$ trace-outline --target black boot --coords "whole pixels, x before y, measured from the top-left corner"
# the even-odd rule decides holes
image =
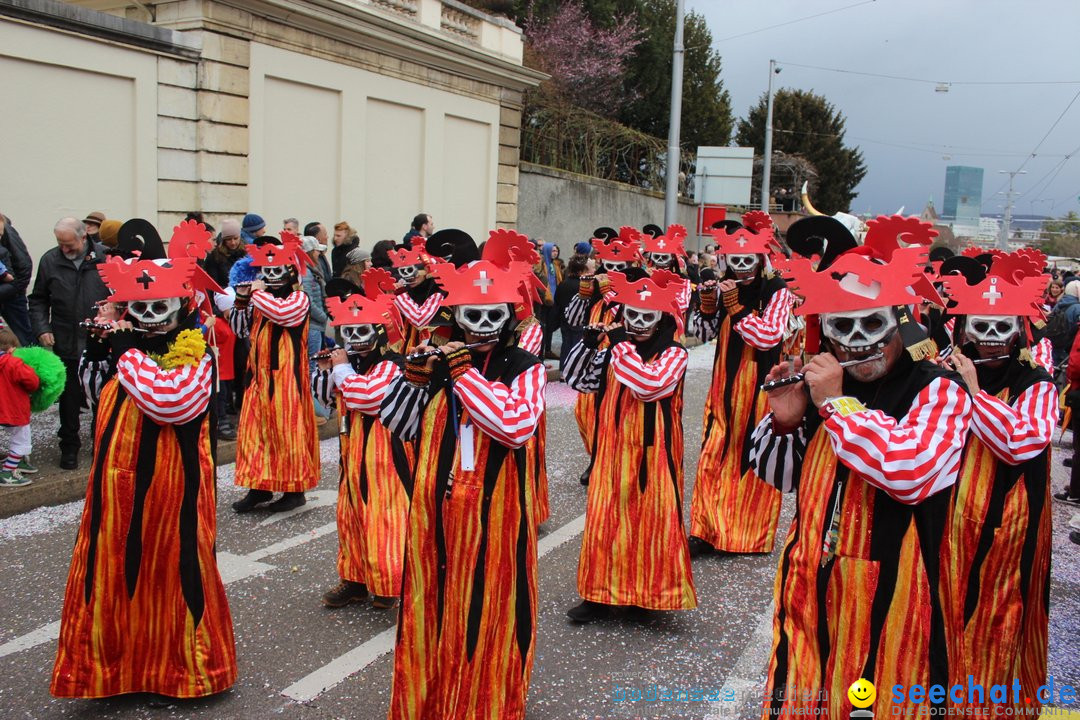
[[[353,602],[357,602],[361,601],[367,597],[368,591],[365,584],[357,582],[342,579],[337,586],[323,595],[322,600],[325,607],[332,608],[338,608],[343,607]]]
[[[230,423],[221,422],[218,428],[218,439],[226,441],[235,441],[237,437],[237,429]]]
[[[591,467],[585,470],[581,475],[579,479],[580,484],[584,486],[588,486],[591,472]]]
[[[586,600],[583,600],[580,604],[568,610],[567,614],[573,622],[580,624],[585,624],[605,618],[610,614],[611,606]]]
[[[244,513],[251,511],[257,506],[272,499],[273,493],[270,491],[251,489],[242,499],[233,503],[232,507],[237,514]]]
[[[303,492],[287,492],[280,498],[269,505],[268,508],[271,512],[283,512],[297,508],[306,504],[306,498]]]
[[[714,550],[713,546],[699,537],[694,536],[690,536],[688,540],[689,554],[692,559],[703,555],[711,554]]]

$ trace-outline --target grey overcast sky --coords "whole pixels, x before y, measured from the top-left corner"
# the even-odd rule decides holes
[[[1002,213],[1007,176],[997,171],[1024,169],[1015,186],[1019,193],[1014,212],[1060,216],[1071,210],[1080,211],[1080,156],[1065,160],[1065,154],[1080,154],[1080,84],[960,85],[966,81],[1080,81],[1080,0],[713,0],[686,0],[687,8],[705,16],[723,61],[723,84],[730,91],[735,118],[743,118],[766,90],[769,58],[779,60],[783,72],[774,77],[774,86],[811,90],[827,97],[846,117],[846,143],[860,147],[868,168],[851,211],[891,213],[906,205],[906,213],[919,213],[931,195],[940,212],[947,164],[984,167],[983,214]],[[955,83],[947,93],[935,92],[935,85],[804,68],[795,64]],[[831,14],[734,38],[755,30],[834,10]],[[1049,136],[1047,132],[1072,100],[1076,99]],[[1035,157],[1028,157],[1046,135]]]

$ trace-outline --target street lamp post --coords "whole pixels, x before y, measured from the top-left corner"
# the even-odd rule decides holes
[[[767,98],[767,113],[765,129],[761,198],[761,210],[769,212],[769,204],[771,173],[771,164],[773,129],[773,90],[772,85],[773,75],[780,72],[775,60],[770,59]]]
[[[1002,230],[999,239],[999,248],[1003,251],[1008,251],[1008,241],[1011,224],[1013,205],[1015,197],[1014,186],[1015,175],[1019,175],[1026,174],[1026,171],[1020,170],[1016,171],[997,171],[1001,174],[1009,174],[1009,187],[1005,209]]]
[[[675,223],[676,219],[680,165],[680,134],[684,49],[684,0],[676,0],[676,22],[673,53],[671,100],[666,175],[665,208],[665,227]]]

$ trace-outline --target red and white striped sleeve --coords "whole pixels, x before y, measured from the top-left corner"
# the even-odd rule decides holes
[[[1054,372],[1052,345],[1049,339],[1044,337],[1032,348],[1032,356],[1038,365],[1044,369],[1053,376]]]
[[[901,502],[914,505],[955,483],[972,411],[972,400],[962,386],[948,378],[938,377],[921,390],[907,414],[899,421],[878,410],[864,410],[844,416],[834,412],[823,422],[838,458],[870,483]]]
[[[1020,464],[1038,455],[1049,445],[1057,418],[1058,398],[1055,386],[1049,380],[1035,384],[1020,394],[1012,406],[1000,399],[981,390],[974,396],[973,405],[972,430],[1002,462],[1012,465]]]
[[[453,386],[454,393],[469,412],[472,421],[485,433],[501,444],[513,449],[521,447],[532,437],[545,407],[544,388],[546,384],[546,369],[541,363],[530,367],[515,378],[508,386],[500,382],[487,380],[476,368],[471,368],[458,377]]]
[[[137,349],[130,349],[123,353],[117,362],[116,372],[118,381],[139,409],[158,424],[182,424],[191,421],[206,411],[211,397],[213,370],[213,364],[210,354],[204,355],[198,365],[186,365],[165,371],[149,356]]]
[[[623,341],[612,347],[610,365],[618,381],[627,386],[636,398],[645,402],[655,401],[672,395],[685,373],[688,360],[688,352],[682,346],[672,346],[648,363],[644,362],[631,342]]]
[[[392,361],[384,361],[377,364],[366,374],[355,373],[349,364],[342,364],[334,367],[333,376],[335,386],[341,391],[345,407],[350,410],[359,411],[368,415],[378,415],[381,404],[385,398],[393,380],[401,374],[401,369]]]
[[[536,356],[540,356],[543,340],[543,328],[539,322],[533,322],[522,332],[517,345],[522,349]]]
[[[254,308],[274,323],[286,327],[294,327],[303,323],[309,314],[310,302],[308,296],[303,292],[295,291],[285,298],[278,298],[267,292],[261,290],[257,290],[251,293],[251,303]]]
[[[783,340],[784,334],[793,304],[793,296],[785,287],[774,292],[762,314],[751,313],[735,324],[734,328],[742,337],[746,343],[760,350],[768,350],[774,347]]]
[[[433,292],[422,304],[418,304],[406,293],[402,293],[395,296],[394,303],[409,324],[417,328],[428,326],[440,307],[443,296],[437,292]]]

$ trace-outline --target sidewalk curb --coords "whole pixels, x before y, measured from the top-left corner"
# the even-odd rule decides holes
[[[33,484],[14,488],[0,489],[0,518],[10,517],[42,506],[57,505],[81,499],[85,497],[91,460],[80,454],[80,468],[73,470],[63,470],[56,467],[41,467],[40,472],[32,476]],[[224,465],[234,462],[236,454],[236,441],[222,441],[218,443],[217,456],[217,465]],[[336,436],[338,429],[337,416],[333,415],[325,424],[318,428],[320,441]]]

